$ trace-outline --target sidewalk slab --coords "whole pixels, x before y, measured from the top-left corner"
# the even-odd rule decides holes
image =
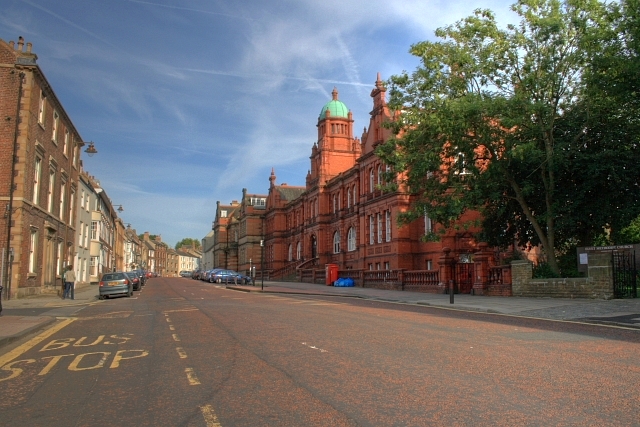
[[[640,299],[608,300],[557,298],[510,297],[494,296],[476,296],[468,294],[454,294],[454,304],[450,304],[450,295],[356,287],[335,287],[309,283],[295,282],[277,282],[265,281],[263,291],[260,283],[255,286],[247,285],[231,285],[226,288],[247,292],[281,293],[307,295],[354,297],[389,302],[421,305],[451,309],[455,309],[556,320],[573,320],[588,321],[592,317],[596,323],[598,317],[611,317],[620,318],[625,316],[629,318],[640,317]]]
[[[0,317],[0,347],[15,341],[32,332],[43,328],[56,321],[56,318],[51,316],[10,316],[4,315]]]

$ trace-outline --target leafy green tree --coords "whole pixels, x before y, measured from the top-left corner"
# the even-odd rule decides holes
[[[583,132],[566,151],[570,158],[561,182],[571,186],[564,191],[574,194],[572,204],[564,206],[565,210],[572,209],[571,216],[567,213],[564,217],[574,219],[566,224],[581,234],[588,233],[599,235],[605,229],[611,243],[620,242],[622,229],[640,213],[640,0],[625,0],[618,3],[610,3],[605,18],[607,23],[596,31],[592,29],[591,34],[585,41],[586,49],[595,44],[599,45],[584,73],[585,90],[583,96],[567,114],[568,132],[572,134]],[[588,244],[593,235],[583,235],[580,240]]]
[[[441,41],[424,41],[412,46],[410,52],[421,59],[422,65],[410,75],[406,72],[390,79],[390,107],[402,112],[401,119],[391,124],[397,136],[379,147],[378,154],[418,198],[412,209],[400,220],[409,221],[426,211],[433,220],[447,226],[453,225],[466,210],[479,210],[483,215],[484,239],[493,244],[525,243],[542,244],[550,268],[556,275],[560,272],[557,260],[558,250],[574,238],[563,216],[571,212],[566,206],[572,199],[571,187],[560,182],[571,159],[567,148],[583,137],[584,126],[576,126],[579,115],[568,119],[567,113],[585,94],[584,76],[592,58],[597,56],[602,48],[597,42],[597,36],[609,24],[605,5],[596,0],[518,0],[511,9],[520,16],[520,24],[499,28],[492,11],[480,10],[451,26],[435,31]]]
[[[640,215],[633,220],[632,220],[630,224],[626,227],[621,230],[621,239],[620,243],[625,244],[640,244]]]
[[[185,238],[180,241],[180,242],[176,243],[175,247],[176,251],[179,247],[184,246],[188,246],[190,247],[195,244],[195,248],[199,249],[201,246],[200,240],[193,238]]]

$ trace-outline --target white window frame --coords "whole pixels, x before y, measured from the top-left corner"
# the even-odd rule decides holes
[[[354,227],[350,227],[348,231],[348,251],[351,252],[356,250],[356,231]]]
[[[297,260],[301,260],[302,258],[302,249],[301,242],[299,241],[297,242],[296,253],[296,258]]]
[[[375,234],[374,228],[375,226],[374,221],[374,217],[373,215],[369,215],[369,241],[370,245],[373,245],[374,244]]]
[[[56,172],[54,168],[50,168],[49,181],[47,200],[47,211],[53,214],[53,205],[54,205],[53,201],[55,181]]]
[[[62,267],[62,241],[59,241],[57,247],[57,260],[56,271],[56,275],[59,276],[61,275]]]
[[[34,176],[33,189],[32,202],[37,205],[39,204],[40,187],[41,183],[42,167],[42,159],[36,156],[34,164]]]
[[[91,224],[91,240],[94,241],[98,240],[99,232],[98,221],[92,221]]]
[[[58,141],[57,135],[58,133],[59,116],[56,110],[54,110],[53,113],[52,134],[52,135],[51,139],[53,143],[57,145]]]
[[[426,235],[432,232],[433,228],[432,221],[425,209],[424,216],[424,235]]]
[[[391,211],[386,209],[385,214],[385,241],[390,243],[391,239],[391,225],[392,227],[391,220]]]
[[[335,254],[339,254],[340,252],[340,231],[335,231],[333,237],[333,253]]]
[[[63,153],[65,157],[68,157],[68,152],[69,140],[70,134],[68,129],[65,129],[63,144]]]
[[[377,243],[382,243],[382,217],[381,213],[378,212],[376,215],[377,223]]]
[[[375,187],[375,182],[374,169],[372,166],[370,169],[369,183],[370,189],[369,187],[369,192],[373,192]]]
[[[60,188],[61,188],[60,194],[59,215],[60,220],[64,222],[65,207],[66,197],[66,188],[67,182],[64,180],[62,180]]]
[[[32,274],[36,274],[36,261],[37,257],[38,235],[38,231],[32,228],[30,235],[29,257],[28,272]]]
[[[289,244],[288,249],[288,255],[287,259],[289,262],[293,261],[293,248],[292,244]]]
[[[44,126],[45,122],[46,102],[46,97],[45,92],[41,90],[40,98],[39,102],[38,119],[38,123]]]
[[[69,204],[69,216],[68,221],[69,225],[73,225],[74,220],[75,208],[75,197],[76,193],[75,189],[72,188],[70,193]]]

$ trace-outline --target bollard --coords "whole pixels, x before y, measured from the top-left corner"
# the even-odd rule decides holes
[[[449,286],[450,296],[450,304],[454,304],[454,284],[453,280],[450,280]]]

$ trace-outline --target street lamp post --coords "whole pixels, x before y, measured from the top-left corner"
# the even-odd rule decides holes
[[[261,290],[265,289],[264,288],[264,240],[263,238],[260,242],[261,250]]]

